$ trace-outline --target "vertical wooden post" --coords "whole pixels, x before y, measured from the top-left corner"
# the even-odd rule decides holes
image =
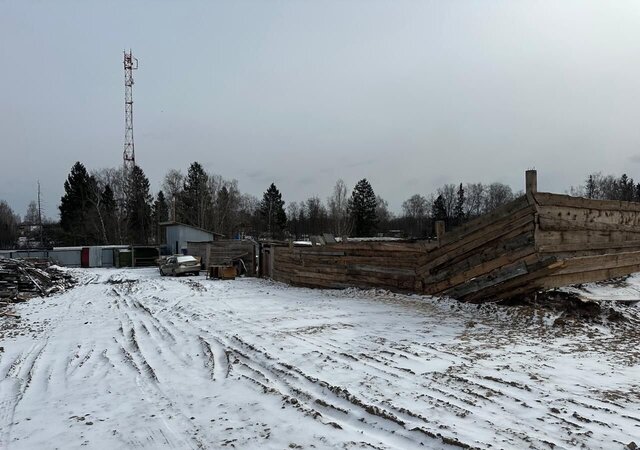
[[[537,193],[537,170],[527,170],[525,173],[525,190],[527,195],[529,195]]]
[[[273,279],[274,264],[276,247],[272,244],[270,248],[270,264],[268,277],[272,279]]]
[[[438,242],[439,245],[441,243],[440,242],[445,233],[445,222],[441,220],[439,220],[435,222],[435,229]]]

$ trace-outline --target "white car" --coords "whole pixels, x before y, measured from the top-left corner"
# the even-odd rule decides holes
[[[192,256],[173,255],[169,257],[160,264],[159,270],[161,275],[164,276],[169,275],[176,276],[188,274],[193,274],[198,275],[200,271],[200,261]]]

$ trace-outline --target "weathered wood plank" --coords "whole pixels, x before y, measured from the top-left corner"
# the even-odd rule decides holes
[[[467,237],[468,235],[483,229],[489,225],[504,219],[510,220],[515,215],[523,209],[532,208],[526,196],[521,196],[515,200],[498,208],[490,213],[479,217],[463,225],[447,231],[441,242],[441,246],[458,240]]]
[[[563,261],[557,261],[552,257],[547,257],[534,264],[527,266],[528,273],[510,280],[490,286],[481,291],[475,292],[462,298],[462,300],[473,302],[493,301],[511,298],[516,295],[528,292],[533,292],[541,287],[540,280],[546,276],[555,272],[563,266]]]
[[[596,270],[601,270],[636,265],[640,264],[640,252],[625,252],[627,253],[608,254],[567,259],[563,268],[557,272],[557,275],[572,274],[582,272],[590,272]]]
[[[593,244],[602,243],[613,244],[618,242],[633,241],[640,240],[640,229],[637,231],[611,231],[589,230],[561,231],[550,231],[536,230],[536,243],[540,246],[550,246],[573,243],[576,244]]]
[[[590,282],[602,281],[617,277],[626,275],[637,272],[640,272],[640,264],[633,264],[633,265],[603,269],[598,269],[594,270],[568,274],[547,276],[540,282],[540,288],[549,289]]]
[[[568,243],[548,245],[539,245],[536,250],[541,253],[564,253],[568,254],[576,252],[595,251],[620,249],[640,247],[640,240],[628,240],[630,241],[615,242],[583,243]]]
[[[455,258],[438,267],[434,267],[429,270],[429,274],[432,282],[440,281],[453,275],[468,270],[481,264],[500,257],[506,253],[516,251],[525,247],[534,247],[534,236],[532,226],[527,226],[519,233],[515,231],[506,235],[501,239],[493,240],[473,250],[473,251]],[[420,267],[416,272],[422,276],[427,276],[427,271]]]
[[[530,246],[518,250],[507,253],[497,258],[488,261],[464,271],[459,271],[458,273],[452,274],[438,282],[435,281],[436,277],[427,277],[423,278],[423,292],[430,294],[436,294],[474,279],[477,277],[495,270],[532,257],[536,257],[534,246]]]
[[[495,245],[499,241],[512,238],[527,233],[534,231],[534,226],[533,215],[526,215],[518,220],[504,224],[503,226],[473,240],[468,241],[441,255],[430,259],[431,254],[427,255],[427,260],[417,272],[421,275],[428,273],[433,273],[449,265],[453,265],[476,252],[481,250],[487,246]]]
[[[622,201],[608,200],[601,200],[589,199],[578,197],[574,197],[567,195],[548,193],[539,193],[534,194],[535,201],[541,206],[564,206],[600,210],[613,210],[636,211],[640,211],[640,203]]]
[[[443,294],[454,298],[463,298],[468,295],[480,292],[489,287],[494,286],[508,280],[522,276],[528,273],[526,264],[523,262],[518,262],[518,263],[504,267],[477,278],[469,281],[459,286],[444,291]]]

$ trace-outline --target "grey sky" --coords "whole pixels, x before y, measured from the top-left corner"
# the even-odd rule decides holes
[[[258,196],[275,180],[287,202],[318,195],[324,200],[339,177],[350,186],[365,176],[395,212],[412,193],[427,194],[445,182],[501,181],[522,189],[525,168],[538,168],[540,189],[561,192],[595,169],[640,178],[640,3],[632,1],[375,1],[82,2],[0,1],[0,195],[21,215],[36,194],[36,180],[42,183],[47,216],[57,216],[57,207],[69,169],[79,159],[90,169],[121,165],[124,132],[122,50],[132,48],[141,65],[135,74],[134,99],[136,158],[156,189],[168,168],[186,169],[191,161],[200,161],[208,170],[239,181],[241,190]]]

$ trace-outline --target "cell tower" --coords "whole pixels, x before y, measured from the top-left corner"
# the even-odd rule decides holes
[[[131,49],[128,53],[124,50],[124,56],[125,92],[125,135],[123,156],[124,166],[127,172],[130,172],[135,165],[134,135],[133,134],[133,105],[132,88],[134,83],[132,71],[138,69],[138,60],[132,56]]]

